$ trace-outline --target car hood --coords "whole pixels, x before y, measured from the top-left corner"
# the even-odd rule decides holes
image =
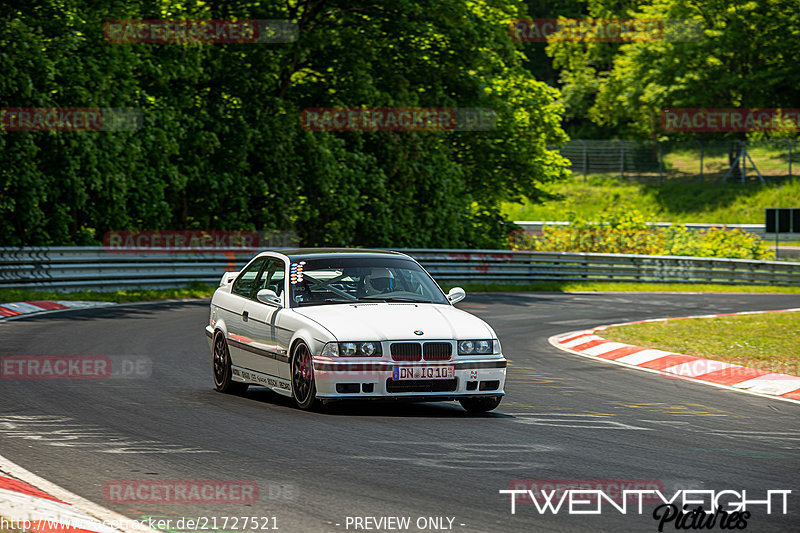
[[[340,341],[357,340],[401,340],[470,339],[495,338],[494,332],[482,319],[449,305],[433,304],[388,303],[371,303],[367,304],[335,304],[296,308],[297,313],[313,320],[325,327]],[[416,335],[414,331],[422,331],[423,335]]]

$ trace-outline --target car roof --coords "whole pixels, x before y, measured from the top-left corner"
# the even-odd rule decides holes
[[[302,260],[310,260],[323,258],[340,257],[365,258],[382,258],[391,257],[399,259],[407,259],[414,260],[405,254],[387,250],[344,248],[297,248],[293,249],[282,249],[270,250],[271,252],[284,255],[289,258],[291,262]]]

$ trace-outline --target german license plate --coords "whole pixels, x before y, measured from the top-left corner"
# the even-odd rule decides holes
[[[454,375],[454,366],[397,366],[393,368],[393,381],[403,380],[432,379],[452,379]]]

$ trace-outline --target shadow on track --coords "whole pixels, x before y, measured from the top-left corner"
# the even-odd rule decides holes
[[[342,400],[329,403],[310,413],[325,416],[368,417],[440,418],[484,418],[501,419],[514,418],[514,416],[493,412],[476,415],[470,415],[455,402],[414,402],[394,400]],[[265,388],[252,387],[241,397],[243,398],[299,411],[296,407],[292,399],[275,393]]]

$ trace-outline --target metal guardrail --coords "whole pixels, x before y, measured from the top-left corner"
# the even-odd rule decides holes
[[[717,228],[738,229],[750,233],[763,239],[768,242],[775,239],[775,234],[768,234],[764,224],[739,224],[707,223],[683,223],[675,225],[680,225],[692,230],[707,230],[713,228]],[[568,226],[571,222],[563,221],[513,221],[517,226],[521,227],[523,231],[537,234],[541,233],[545,226]],[[798,235],[791,233],[780,233],[778,236],[780,240],[798,240]],[[647,222],[646,225],[650,227],[662,228],[674,225],[668,222]]]
[[[493,250],[411,249],[402,251],[417,259],[439,282],[467,282],[525,283],[541,281],[628,281],[748,284],[753,285],[800,285],[800,263],[792,262],[617,254],[571,253]],[[0,248],[0,288],[79,290],[87,289],[106,290],[133,288],[162,288],[184,286],[194,282],[217,284],[223,272],[238,270],[253,256],[256,250],[240,250],[228,252],[180,252],[159,250],[127,252],[111,252],[101,247],[56,247],[52,248]]]

